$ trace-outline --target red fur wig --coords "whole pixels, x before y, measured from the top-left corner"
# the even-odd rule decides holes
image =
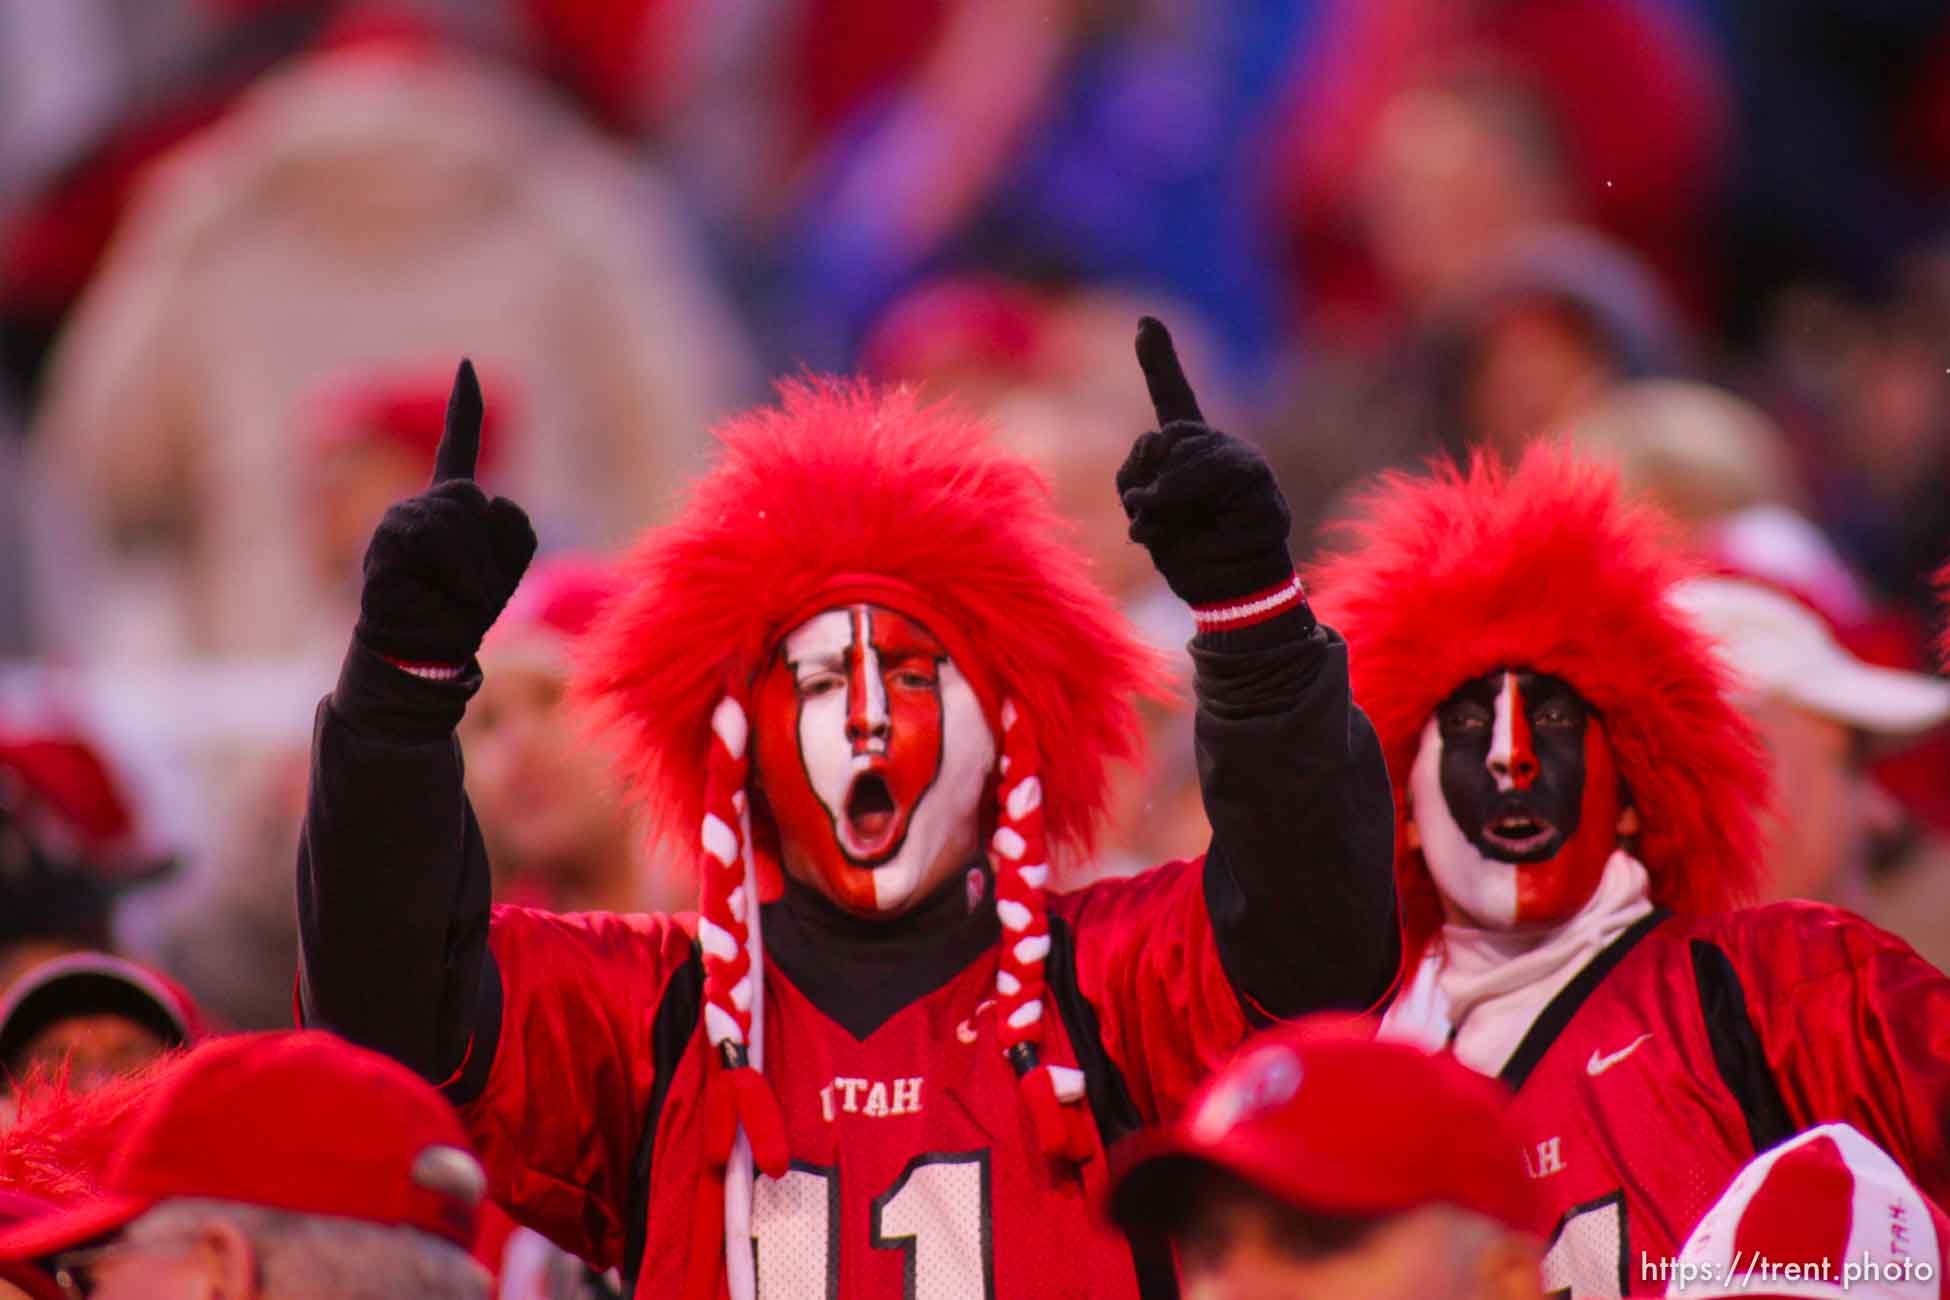
[[[696,855],[715,705],[728,693],[742,697],[778,638],[815,612],[821,592],[852,578],[911,589],[935,616],[926,620],[978,687],[993,726],[1003,697],[1036,722],[1049,835],[1056,845],[1079,857],[1089,852],[1107,799],[1109,762],[1137,758],[1141,744],[1136,698],[1160,691],[1161,670],[1090,576],[1035,469],[996,448],[986,427],[948,406],[921,404],[909,391],[820,379],[782,385],[779,403],[732,419],[717,431],[722,457],[693,490],[675,522],[644,535],[625,563],[623,594],[609,605],[585,644],[576,690],[620,735],[631,785],[667,848]]]
[[[30,1196],[57,1207],[66,1207],[95,1196],[116,1151],[155,1089],[186,1059],[187,1052],[173,1049],[135,1072],[109,1079],[92,1091],[78,1092],[71,1087],[66,1068],[37,1067],[15,1083],[13,1123],[0,1127],[0,1188]]]
[[[1393,779],[1397,816],[1397,869],[1409,962],[1414,962],[1441,926],[1440,902],[1421,854],[1407,845],[1407,781],[1426,722],[1440,703],[1465,681],[1501,667],[1524,667],[1568,680],[1600,715],[1641,828],[1636,845],[1655,903],[1685,914],[1722,909],[1750,894],[1762,864],[1757,814],[1768,802],[1768,776],[1755,733],[1728,700],[1725,676],[1706,640],[1664,597],[1689,570],[1662,517],[1649,506],[1627,502],[1612,471],[1540,444],[1512,471],[1479,456],[1466,472],[1444,465],[1425,477],[1391,474],[1363,501],[1360,519],[1346,528],[1351,547],[1314,565],[1307,578],[1317,611],[1348,640],[1353,693],[1377,729]]]

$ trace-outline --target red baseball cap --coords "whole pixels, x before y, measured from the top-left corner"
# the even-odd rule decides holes
[[[1185,1207],[1187,1165],[1216,1165],[1293,1208],[1326,1215],[1382,1217],[1440,1203],[1474,1211],[1517,1229],[1542,1234],[1538,1205],[1522,1160],[1522,1141],[1508,1115],[1507,1095],[1498,1083],[1470,1070],[1445,1053],[1432,1055],[1411,1044],[1373,1039],[1373,1022],[1321,1015],[1258,1035],[1197,1091],[1176,1123],[1136,1147],[1112,1187],[1110,1213],[1124,1226],[1159,1226]]]
[[[215,1038],[191,1050],[145,1105],[101,1181],[98,1197],[0,1231],[0,1261],[36,1260],[112,1233],[166,1200],[184,1198],[228,1200],[288,1211],[415,1228],[466,1249],[473,1241],[486,1179],[454,1110],[416,1074],[389,1059],[319,1031],[286,1031]]]
[[[452,380],[449,366],[444,362],[432,369],[380,372],[339,378],[316,390],[305,402],[302,417],[311,450],[316,453],[362,444],[390,444],[425,462],[430,470],[445,426],[445,414]],[[518,405],[513,389],[505,382],[484,394],[480,448],[476,468],[477,478],[492,479],[508,441],[500,427],[510,410]]]
[[[1850,1125],[1836,1123],[1819,1126],[1754,1158],[1705,1215],[1667,1271],[1667,1296],[1703,1300],[1709,1297],[1866,1297],[1870,1300],[1932,1300],[1945,1295],[1944,1252],[1950,1245],[1950,1219],[1916,1187],[1893,1158]]]
[[[860,351],[862,372],[886,380],[919,381],[951,368],[968,366],[989,368],[1024,377],[1035,376],[1047,360],[1051,298],[1023,283],[987,275],[947,277],[924,284],[893,304],[870,329]]]
[[[0,724],[0,795],[17,816],[30,816],[41,838],[58,842],[63,853],[77,851],[108,866],[127,866],[136,834],[136,815],[124,785],[98,746],[72,728],[54,722],[40,727],[24,727],[11,720]]]
[[[207,1021],[188,992],[169,978],[130,961],[104,953],[84,952],[51,959],[34,966],[0,997],[0,1070],[37,1034],[51,1024],[74,1015],[115,1014],[151,1029],[167,1047],[185,1046],[209,1034]]]

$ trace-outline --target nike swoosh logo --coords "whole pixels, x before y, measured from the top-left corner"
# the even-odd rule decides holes
[[[1595,1077],[1609,1070],[1636,1051],[1642,1044],[1654,1035],[1646,1033],[1626,1047],[1608,1055],[1601,1055],[1595,1048],[1587,1063],[1587,1072],[1589,1076]]]

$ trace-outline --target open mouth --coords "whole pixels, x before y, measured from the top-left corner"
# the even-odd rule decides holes
[[[1535,853],[1551,844],[1558,836],[1557,828],[1549,822],[1529,813],[1508,812],[1491,819],[1484,827],[1482,833],[1483,838],[1500,851],[1514,858]]]
[[[888,783],[879,772],[869,770],[858,774],[851,783],[843,809],[843,823],[845,846],[852,857],[869,860],[881,856],[890,848],[899,829],[899,811]]]

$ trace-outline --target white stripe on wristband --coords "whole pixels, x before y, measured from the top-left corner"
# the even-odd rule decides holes
[[[408,661],[381,655],[389,664],[413,676],[432,681],[455,681],[465,673],[466,665]]]
[[[1304,589],[1298,574],[1293,574],[1277,586],[1239,599],[1217,604],[1190,607],[1196,626],[1200,631],[1237,629],[1269,620],[1304,602]]]

